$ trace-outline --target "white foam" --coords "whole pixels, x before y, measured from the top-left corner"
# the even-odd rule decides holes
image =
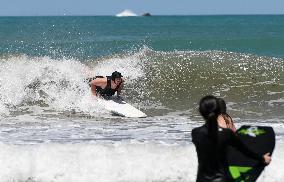
[[[197,169],[197,159],[195,149],[193,145],[181,146],[170,146],[153,144],[123,143],[117,143],[115,144],[102,145],[94,144],[54,144],[26,145],[22,146],[14,145],[0,144],[1,149],[0,152],[0,176],[1,182],[16,181],[26,181],[29,179],[42,182],[87,182],[92,181],[109,182],[116,181],[133,182],[156,181],[195,181]],[[268,166],[259,178],[258,182],[281,182],[284,178],[284,174],[282,168],[284,161],[283,155],[284,147],[284,143],[278,143],[272,158],[272,163]]]
[[[272,161],[270,165],[266,167],[264,171],[260,177],[259,176],[258,182],[280,182],[284,180],[284,174],[283,169],[284,159],[283,155],[284,151],[284,143],[282,142],[277,142],[276,145],[275,150],[272,156]]]
[[[97,65],[95,66],[94,71],[96,74],[97,75],[101,75],[103,76],[108,75],[113,72],[116,71],[118,71],[122,73],[123,77],[127,79],[127,81],[131,81],[141,77],[145,76],[145,74],[143,70],[143,66],[141,61],[139,58],[140,54],[138,53],[131,56],[130,56],[122,58],[112,58],[102,61]]]
[[[122,181],[137,182],[152,181],[186,181],[195,179],[197,163],[193,147],[171,146],[167,146],[147,144],[125,144],[117,143],[113,145],[100,145],[72,144],[67,145],[53,144],[45,144],[33,146],[18,146],[1,144],[0,157],[1,164],[0,171],[0,178],[2,182],[13,181],[25,181],[30,178],[35,181],[48,182],[81,182],[98,181],[103,182]]]

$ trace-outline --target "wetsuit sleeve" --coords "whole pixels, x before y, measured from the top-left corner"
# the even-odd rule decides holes
[[[228,134],[230,139],[230,144],[234,147],[236,148],[244,154],[263,163],[264,163],[264,159],[263,156],[260,155],[254,152],[247,147],[240,139],[237,135],[230,130],[228,130]]]
[[[193,129],[191,133],[192,138],[192,142],[195,143],[197,142],[195,141],[197,137],[196,136],[196,129]]]

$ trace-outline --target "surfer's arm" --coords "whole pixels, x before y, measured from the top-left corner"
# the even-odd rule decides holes
[[[96,85],[92,83],[91,84],[91,90],[93,95],[96,96],[97,96],[96,89]]]
[[[245,145],[236,134],[231,131],[233,130],[227,130],[230,138],[230,143],[232,146],[236,148],[241,152],[249,157],[250,157],[263,163],[266,163],[266,161],[264,157],[265,156],[262,156],[254,152]]]
[[[101,83],[100,79],[95,79],[91,81],[91,90],[93,95],[96,96],[97,96],[97,94],[96,87],[101,85]]]
[[[123,79],[122,82],[118,89],[117,90],[117,96],[119,97],[121,94],[121,90],[123,89],[124,81]]]

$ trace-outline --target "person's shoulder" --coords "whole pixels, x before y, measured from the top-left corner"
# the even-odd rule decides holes
[[[192,130],[192,134],[202,133],[205,132],[205,127],[204,126],[200,126],[200,127],[193,128]]]
[[[196,127],[192,129],[192,132],[195,132],[200,130],[201,129],[201,125],[200,127]]]
[[[205,126],[203,125],[204,126],[197,127],[193,129],[192,130],[191,134],[193,143],[195,143],[199,141],[201,137],[202,139],[205,135],[206,137],[208,132]]]
[[[105,78],[97,78],[92,81],[93,84],[104,83],[108,80],[104,77]]]

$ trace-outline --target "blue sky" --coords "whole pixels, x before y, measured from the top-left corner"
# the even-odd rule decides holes
[[[141,14],[145,12],[149,12],[154,15],[195,15],[218,14],[284,14],[284,0],[0,0],[0,16],[19,16],[42,15],[114,15],[125,9],[132,9],[136,14]]]

